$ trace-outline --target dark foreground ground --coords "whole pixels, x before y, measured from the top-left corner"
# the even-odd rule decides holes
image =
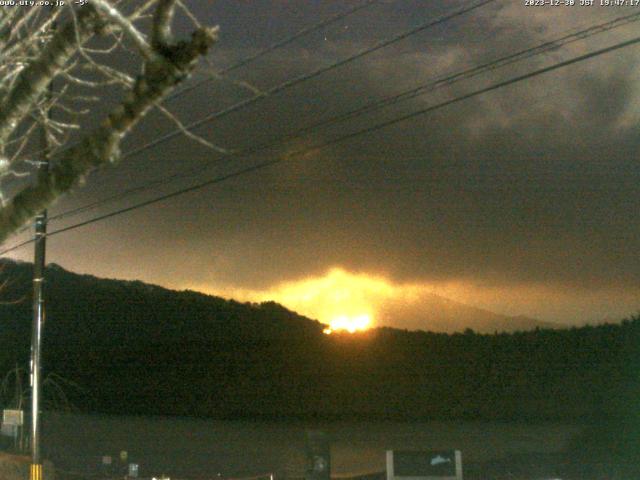
[[[602,422],[573,426],[549,424],[539,425],[432,422],[329,424],[313,427],[325,432],[330,440],[333,457],[333,473],[342,480],[384,480],[384,451],[388,449],[423,450],[442,448],[462,450],[464,480],[640,480],[640,419],[632,416]],[[305,435],[310,427],[306,424],[201,420],[188,418],[118,417],[101,417],[65,414],[48,417],[45,432],[49,432],[47,454],[58,466],[56,480],[105,480],[97,474],[101,455],[113,455],[116,462],[121,450],[129,450],[129,461],[139,463],[141,477],[158,476],[163,471],[171,474],[171,480],[249,480],[251,475],[275,472],[275,480],[302,478],[306,463]],[[382,472],[349,479],[349,472]],[[95,475],[77,475],[64,469],[93,473]],[[250,480],[269,480],[268,473]],[[210,445],[217,445],[214,453]]]
[[[581,480],[631,480],[639,478],[637,466],[622,463],[612,464],[601,462],[593,462],[588,459],[581,459],[576,456],[572,458],[566,454],[537,454],[533,455],[522,455],[483,463],[466,465],[464,472],[464,480],[487,480],[491,479],[500,480],[540,480],[544,479]]]
[[[575,458],[568,458],[566,454],[534,454],[517,456],[481,463],[466,463],[463,467],[463,480],[636,480],[640,477],[638,465],[634,463],[630,464],[626,463],[613,465],[600,462],[593,463]],[[384,472],[355,478],[349,480],[387,480]]]
[[[614,465],[601,462],[589,462],[588,460],[568,457],[567,454],[531,454],[515,456],[479,463],[465,463],[463,470],[463,479],[468,480],[636,480],[640,477],[639,473],[640,469],[636,462],[622,462]],[[55,480],[104,480],[99,477],[78,475],[71,472],[63,472],[57,471]],[[386,480],[385,471],[356,477],[339,477],[335,480]],[[225,480],[221,477],[212,476],[208,479],[204,478],[182,479],[172,477],[170,480]],[[269,480],[265,477],[251,480]]]

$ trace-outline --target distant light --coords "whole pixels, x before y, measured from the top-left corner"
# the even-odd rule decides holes
[[[371,324],[371,317],[367,314],[362,314],[360,315],[351,316],[345,315],[341,315],[331,320],[330,324],[330,328],[332,331],[343,330],[352,333],[365,330],[369,328]]]
[[[325,328],[323,331],[324,334],[329,335],[333,333],[333,330],[330,328]]]

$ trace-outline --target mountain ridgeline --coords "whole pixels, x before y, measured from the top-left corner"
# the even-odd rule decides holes
[[[580,421],[624,417],[640,396],[640,318],[600,326],[482,335],[472,332],[449,334],[381,328],[358,334],[323,335],[323,324],[298,315],[275,303],[245,304],[188,291],[177,292],[139,282],[108,280],[72,273],[52,264],[47,271],[47,317],[44,333],[43,356],[45,374],[52,371],[83,388],[67,393],[80,409],[102,413],[185,415],[221,418],[300,418],[455,419]],[[3,262],[2,275],[7,282],[0,293],[0,368],[5,370],[28,361],[31,324],[31,264]]]

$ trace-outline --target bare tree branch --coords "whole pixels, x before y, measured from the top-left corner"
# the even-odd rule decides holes
[[[92,0],[92,4],[104,15],[112,22],[119,27],[122,31],[133,43],[145,60],[150,61],[154,60],[155,53],[144,37],[141,32],[138,31],[130,20],[125,17],[114,7],[107,0]]]
[[[155,105],[158,110],[177,126],[180,131],[187,137],[202,145],[215,151],[219,153],[227,155],[231,153],[231,151],[222,147],[216,145],[210,142],[198,135],[192,132],[173,114],[166,108],[161,104],[159,103]]]
[[[172,43],[171,24],[174,15],[176,3],[177,0],[159,0],[158,6],[155,12],[152,33],[152,43],[155,50],[161,51]]]
[[[77,30],[74,22],[69,22],[55,34],[52,40],[43,50],[36,60],[20,72],[15,84],[9,93],[0,104],[0,145],[4,144],[33,106],[46,90],[49,84],[56,74],[63,69],[65,65],[78,49],[77,39],[84,43],[103,25],[92,8],[84,8],[78,17]]]
[[[52,159],[53,167],[48,177],[40,177],[36,183],[17,194],[0,210],[0,242],[4,241],[7,237],[83,179],[93,169],[119,160],[119,147],[122,139],[153,105],[157,105],[172,89],[186,78],[195,67],[199,57],[206,54],[217,38],[217,28],[200,28],[195,31],[189,41],[159,45],[153,41],[159,48],[144,65],[143,73],[136,78],[135,83],[126,96],[124,101],[107,116],[99,127],[84,137],[77,145],[55,155]],[[59,50],[76,42],[68,40],[73,32],[55,36],[55,44],[46,50],[56,54],[57,59],[61,58]],[[165,9],[154,17],[160,22],[170,21],[173,1],[161,1],[159,6]],[[51,78],[52,67],[43,66],[31,75],[42,81],[40,77]],[[0,134],[7,136],[10,131],[2,122],[18,117],[17,113],[12,116],[0,116]],[[170,37],[170,27],[162,26],[155,35],[163,41]],[[84,19],[80,24],[92,24]],[[28,111],[29,104],[23,108]],[[0,144],[4,139],[0,135]]]

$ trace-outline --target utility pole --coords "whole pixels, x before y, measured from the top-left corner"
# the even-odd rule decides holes
[[[43,210],[35,219],[35,251],[33,277],[33,315],[31,357],[32,414],[31,421],[31,449],[32,459],[30,473],[30,480],[42,480],[42,466],[40,454],[40,418],[41,374],[41,353],[42,331],[45,319],[44,285],[45,275],[45,259],[47,211]],[[41,161],[38,167],[38,175],[46,175],[48,171],[48,161]]]
[[[47,210],[45,209],[35,217],[35,239],[33,278],[33,311],[31,357],[31,385],[32,389],[31,404],[31,457],[30,480],[43,480],[43,476],[40,446],[40,411],[41,389],[42,382],[41,377],[41,353],[42,335],[45,319],[45,304],[44,295],[46,240],[47,230]],[[43,155],[42,160],[38,162],[37,174],[39,182],[46,181],[49,174],[49,145],[46,122],[51,116],[50,108],[44,115],[42,130]],[[50,82],[46,101],[51,100],[52,85]]]

